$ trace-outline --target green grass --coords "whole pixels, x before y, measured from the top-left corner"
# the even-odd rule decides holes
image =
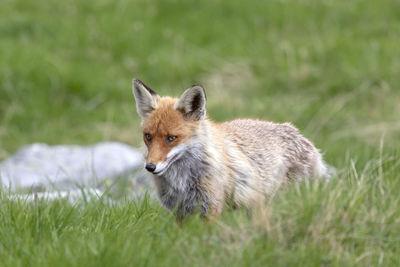
[[[103,199],[73,205],[66,201],[49,201],[41,200],[37,204],[23,200],[9,200],[7,192],[0,195],[0,256],[3,266],[198,266],[289,266],[397,266],[399,262],[400,244],[400,197],[398,193],[400,164],[397,153],[391,156],[372,160],[358,172],[351,161],[349,167],[336,179],[328,183],[316,181],[297,184],[282,190],[265,208],[262,214],[255,214],[249,218],[244,210],[226,212],[216,221],[206,224],[197,216],[189,217],[180,228],[174,221],[174,216],[152,200],[144,198],[139,201],[124,200],[111,204]]]
[[[0,211],[0,265],[40,266],[69,265],[92,266],[107,265],[245,265],[324,265],[397,266],[400,252],[400,176],[400,12],[400,2],[395,0],[281,1],[147,1],[109,0],[63,1],[3,0],[0,9],[0,160],[12,155],[22,146],[34,142],[87,144],[107,140],[117,140],[137,146],[141,145],[141,132],[131,90],[131,78],[138,77],[162,95],[178,95],[192,83],[203,83],[207,89],[209,117],[218,122],[239,117],[251,117],[277,121],[291,121],[325,153],[324,158],[339,169],[339,176],[328,184],[314,183],[287,186],[269,203],[263,217],[248,219],[244,211],[227,212],[216,223],[206,224],[194,216],[180,229],[174,222],[173,216],[151,199],[137,203],[129,200],[119,202],[113,206],[100,200],[74,206],[64,201],[50,202],[42,200],[38,206],[39,216],[34,203],[8,200],[8,192],[1,192]]]

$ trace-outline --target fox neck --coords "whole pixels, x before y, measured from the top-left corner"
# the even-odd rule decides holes
[[[204,167],[202,163],[203,155],[204,148],[201,142],[197,140],[191,140],[189,143],[184,145],[184,147],[181,147],[182,151],[178,159],[171,164],[168,169],[163,172],[163,174],[159,175],[159,178],[165,181],[167,186],[172,190],[179,192],[185,192],[191,187],[196,184],[200,178],[205,172]]]
[[[206,195],[199,189],[200,180],[204,178],[208,171],[208,166],[205,160],[205,145],[202,139],[199,135],[202,131],[205,123],[200,123],[198,131],[191,137],[189,142],[180,147],[181,152],[178,159],[173,162],[164,173],[155,177],[160,185],[159,192],[160,199],[164,206],[170,209],[178,208],[178,214],[185,215],[193,212],[196,207],[200,205],[201,213],[204,214],[207,212],[207,206],[208,200]]]

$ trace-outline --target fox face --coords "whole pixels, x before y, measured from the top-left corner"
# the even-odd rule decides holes
[[[147,152],[145,164],[145,168],[149,171],[157,175],[162,175],[190,149],[193,139],[196,134],[196,129],[201,120],[205,119],[206,111],[206,96],[203,87],[199,85],[195,85],[185,90],[179,99],[168,97],[161,97],[154,91],[145,85],[138,79],[134,79],[132,88],[136,103],[137,112],[142,117],[143,139],[147,148]]]

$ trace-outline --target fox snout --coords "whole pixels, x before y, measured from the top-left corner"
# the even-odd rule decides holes
[[[147,170],[152,173],[156,170],[156,165],[155,165],[152,163],[146,163],[145,166],[146,170]]]

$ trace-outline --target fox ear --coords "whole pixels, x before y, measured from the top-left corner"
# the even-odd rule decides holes
[[[155,92],[144,84],[143,82],[136,78],[132,80],[132,89],[136,102],[136,106],[138,114],[142,117],[142,119],[148,116],[153,110],[157,108],[157,104],[156,99],[160,97]]]
[[[206,96],[204,88],[200,85],[193,85],[193,86],[185,90],[183,94],[181,95],[179,99],[175,104],[174,109],[182,111],[185,117],[194,120],[200,120],[204,118],[206,114]]]

